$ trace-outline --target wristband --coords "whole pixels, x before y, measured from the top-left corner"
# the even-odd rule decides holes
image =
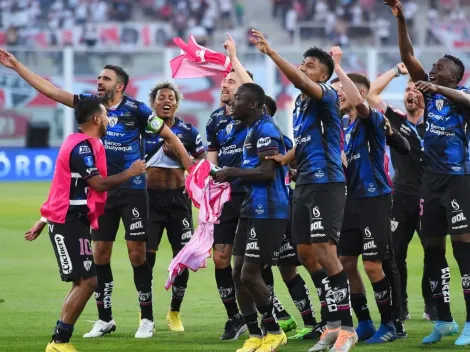
[[[397,64],[393,69],[395,73],[395,77],[399,77],[401,74],[400,70]]]
[[[40,220],[41,222],[46,223],[47,223],[47,219],[45,217],[41,217]]]

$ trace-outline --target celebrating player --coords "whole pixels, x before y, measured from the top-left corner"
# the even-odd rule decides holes
[[[327,327],[320,340],[310,351],[319,351],[334,346],[333,350],[349,351],[358,339],[353,327],[349,301],[350,297],[347,277],[337,256],[337,244],[341,227],[345,197],[345,179],[341,157],[342,141],[341,118],[338,106],[338,97],[336,92],[325,84],[333,73],[334,63],[330,55],[321,49],[311,48],[305,52],[303,61],[298,69],[278,55],[259,31],[253,30],[252,41],[262,53],[268,55],[287,77],[301,92],[296,101],[294,116],[294,132],[296,147],[284,156],[280,155],[274,158],[285,166],[296,158],[298,175],[292,203],[292,228],[293,242],[297,244],[297,249],[300,260],[310,273],[315,285],[322,295],[320,301],[325,301],[328,308],[328,318]]]
[[[139,160],[134,162],[128,170],[108,177],[104,149],[99,139],[104,136],[108,123],[107,112],[99,99],[93,98],[80,101],[75,108],[75,117],[81,132],[69,135],[60,148],[53,179],[48,199],[41,209],[42,218],[26,234],[25,238],[29,241],[35,240],[40,235],[47,222],[51,242],[55,252],[62,281],[72,282],[72,288],[66,297],[62,309],[60,318],[54,330],[51,342],[47,345],[46,352],[73,352],[77,350],[69,343],[75,324],[97,285],[95,266],[90,244],[90,225],[96,229],[98,216],[103,213],[106,200],[106,191],[119,185],[145,172],[145,162]]]
[[[358,74],[345,74],[340,65],[342,51],[337,46],[331,50],[335,63],[335,71],[341,84],[338,90],[341,112],[348,115],[350,122],[345,134],[345,152],[347,160],[346,176],[348,188],[345,210],[338,251],[351,286],[351,297],[366,293],[357,267],[359,255],[362,255],[364,269],[372,284],[381,317],[381,327],[370,337],[369,332],[375,330],[371,318],[363,321],[359,315],[358,338],[365,341],[369,344],[385,343],[396,339],[396,331],[392,322],[391,309],[392,296],[390,283],[382,268],[382,261],[390,258],[391,254],[389,247],[390,241],[391,184],[386,167],[386,128],[384,115],[367,105],[364,101],[370,87],[370,82],[365,76]]]
[[[470,345],[470,262],[467,257],[470,250],[470,202],[470,166],[468,144],[466,136],[466,127],[470,110],[470,91],[458,85],[463,77],[465,68],[461,60],[451,55],[446,55],[435,62],[428,75],[415,55],[408,33],[402,4],[396,0],[386,0],[397,20],[398,26],[399,47],[401,58],[417,88],[424,94],[426,110],[424,118],[426,125],[424,140],[425,171],[423,175],[421,191],[421,229],[425,244],[425,264],[432,292],[438,310],[438,321],[430,335],[423,339],[424,344],[439,342],[443,336],[448,336],[458,331],[458,324],[453,320],[450,310],[450,294],[449,290],[450,270],[445,256],[446,242],[446,233],[450,231],[454,255],[460,270],[467,314],[465,326],[460,337],[456,340],[455,345]]]
[[[105,212],[99,219],[100,230],[92,232],[93,247],[98,283],[95,295],[99,316],[91,331],[83,337],[98,337],[115,330],[116,326],[112,314],[111,296],[114,285],[110,263],[113,244],[119,227],[119,223],[122,218],[124,224],[129,257],[134,273],[134,280],[138,296],[142,319],[135,337],[140,338],[152,337],[154,327],[152,303],[152,271],[146,260],[146,252],[145,247],[147,238],[148,204],[145,175],[136,176],[109,192]],[[143,158],[141,139],[152,111],[147,105],[124,95],[129,79],[127,73],[119,66],[107,65],[100,74],[97,81],[97,97],[101,97],[108,112],[109,124],[103,140],[105,148],[109,174],[114,175],[126,169],[136,160]],[[3,49],[0,49],[0,63],[14,70],[31,86],[56,102],[72,107],[79,101],[90,96],[84,94],[74,95],[59,88],[33,72],[16,60],[14,56]],[[160,130],[160,134],[181,157],[184,168],[188,168],[193,164],[180,141],[160,119],[153,117],[152,124],[154,130]]]
[[[395,171],[393,182],[394,187],[391,228],[393,235],[394,256],[397,263],[401,279],[401,290],[403,319],[408,318],[407,285],[407,271],[406,262],[408,246],[416,230],[424,246],[424,242],[419,224],[419,205],[421,181],[424,170],[423,159],[425,126],[423,117],[424,113],[424,99],[422,95],[415,87],[414,82],[410,80],[406,86],[404,96],[404,104],[406,111],[406,115],[395,108],[386,104],[380,94],[395,77],[408,74],[404,64],[400,63],[376,79],[372,84],[367,99],[371,106],[380,110],[385,111],[385,115],[394,127],[400,130],[409,142],[411,149],[410,153],[404,156],[391,150],[392,161]],[[425,304],[424,316],[433,321],[437,320],[437,312],[434,304],[427,274],[424,269],[422,280],[422,293]]]
[[[290,295],[295,305],[298,309],[301,315],[304,324],[304,328],[297,330],[296,334],[288,338],[291,339],[317,339],[321,336],[326,324],[326,317],[327,311],[325,302],[321,302],[322,306],[321,313],[321,322],[317,323],[308,288],[302,277],[297,270],[297,266],[301,265],[297,254],[297,250],[292,240],[292,234],[291,223],[289,223],[280,250],[278,267],[282,278],[288,289]],[[287,333],[290,329],[283,327],[282,322],[293,330],[297,325],[295,320],[284,308],[281,316],[276,308],[276,299],[274,299],[275,313],[282,330]],[[266,96],[266,113],[274,118],[277,108],[276,101],[269,96]],[[272,293],[274,297],[274,281],[271,267],[268,267],[263,270],[263,279],[271,290],[270,285],[267,280],[267,276],[271,279],[272,285]],[[293,148],[293,143],[288,137],[284,135],[284,141],[288,152]],[[289,187],[289,200],[291,205],[293,190]],[[295,161],[288,166],[295,167]],[[290,169],[290,174],[294,174],[295,170]]]
[[[282,134],[272,118],[264,114],[265,94],[261,87],[253,83],[247,83],[237,88],[230,106],[232,117],[249,128],[243,148],[243,162],[241,168],[227,167],[217,172],[215,176],[216,181],[224,181],[235,177],[243,180],[247,188],[246,197],[242,206],[233,248],[234,262],[234,279],[238,304],[251,336],[237,352],[264,352],[273,351],[287,342],[287,338],[273,315],[273,301],[267,286],[263,280],[261,273],[264,267],[277,264],[281,242],[290,219],[290,208],[288,202],[288,186],[284,183],[288,170],[265,157],[286,152]],[[256,308],[262,317],[262,326],[268,333],[263,337],[258,321]]]
[[[212,113],[207,123],[206,130],[206,135],[208,143],[208,160],[220,167],[241,167],[243,144],[245,140],[247,127],[237,121],[233,121],[228,105],[233,97],[234,92],[241,84],[253,82],[251,73],[245,70],[236,56],[236,48],[232,39],[228,38],[224,45],[232,64],[233,70],[221,81],[221,92],[220,101],[224,105]],[[225,325],[224,333],[220,336],[220,340],[235,340],[248,329],[239,312],[236,300],[231,263],[232,249],[241,206],[245,198],[245,192],[240,180],[235,179],[230,181],[231,187],[231,200],[225,203],[218,223],[214,227],[214,245],[213,258],[215,266],[215,278],[220,297],[225,307],[228,319]]]
[[[173,257],[177,255],[187,242],[191,239],[194,229],[193,225],[191,201],[184,191],[184,169],[169,147],[161,136],[147,129],[145,137],[146,157],[148,167],[147,172],[147,183],[149,199],[149,219],[147,247],[147,261],[153,270],[158,248],[165,229],[173,251]],[[191,125],[176,117],[175,114],[182,100],[182,96],[177,87],[169,82],[160,82],[150,91],[150,104],[156,113],[180,140],[187,151],[196,160],[206,159],[206,154],[199,131]],[[185,331],[180,316],[180,307],[183,300],[189,276],[188,268],[176,277],[172,289],[172,297],[169,311],[166,318],[171,331]]]

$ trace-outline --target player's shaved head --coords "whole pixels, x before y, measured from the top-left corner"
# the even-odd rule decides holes
[[[246,83],[242,85],[241,85],[237,91],[238,94],[243,94],[248,96],[251,102],[255,102],[257,103],[259,108],[262,108],[265,104],[266,100],[266,96],[264,91],[262,87],[254,83]]]
[[[443,57],[453,62],[453,71],[456,77],[457,83],[456,81],[457,85],[463,78],[465,71],[465,66],[462,61],[458,58],[452,55],[447,54]]]
[[[265,98],[265,102],[266,110],[267,114],[273,117],[274,117],[275,114],[277,110],[277,104],[275,100],[271,97],[270,96],[266,96]]]

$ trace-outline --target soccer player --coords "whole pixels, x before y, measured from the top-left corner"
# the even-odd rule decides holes
[[[449,284],[450,280],[450,270],[445,256],[446,242],[446,233],[450,232],[454,255],[460,270],[462,287],[466,305],[467,316],[465,326],[459,338],[455,341],[455,345],[470,345],[470,262],[468,258],[470,251],[470,202],[470,168],[468,144],[466,137],[466,127],[470,110],[470,91],[459,85],[466,70],[461,60],[451,55],[446,55],[435,62],[428,75],[415,55],[408,33],[402,4],[398,1],[386,0],[397,20],[399,44],[401,58],[417,88],[425,97],[425,113],[424,118],[426,126],[424,141],[425,170],[422,181],[420,206],[421,212],[421,227],[422,235],[425,240],[425,263],[433,297],[437,306],[438,320],[431,333],[422,340],[424,344],[434,343],[457,331],[458,326],[451,316]]]
[[[105,212],[99,219],[100,230],[92,232],[93,247],[98,283],[95,295],[99,316],[91,331],[83,337],[98,337],[116,330],[116,325],[112,315],[111,295],[114,285],[110,263],[113,244],[119,227],[120,219],[124,224],[129,257],[134,273],[134,282],[137,290],[142,319],[135,338],[148,338],[152,336],[154,328],[152,302],[152,271],[146,260],[146,250],[148,211],[148,204],[145,175],[138,175],[109,192]],[[153,111],[145,104],[130,98],[124,94],[129,78],[126,72],[118,66],[107,65],[98,76],[96,96],[103,99],[108,112],[109,124],[103,142],[105,148],[109,174],[114,175],[126,169],[134,161],[143,158],[141,139]],[[73,108],[77,102],[91,96],[86,94],[74,95],[57,87],[33,72],[16,60],[14,56],[3,49],[0,49],[0,63],[14,70],[35,89],[57,102]],[[193,164],[180,141],[158,117],[154,117],[151,122],[152,128],[158,132],[179,155],[185,168],[189,168]]]
[[[392,318],[397,334],[397,338],[406,338],[407,335],[402,318],[401,309],[401,288],[400,275],[391,250],[389,257],[382,261],[382,267],[386,277],[389,279],[392,289]],[[360,293],[351,293],[351,303],[354,311],[359,322],[356,332],[360,341],[365,340],[373,336],[377,332],[371,318],[366,296],[365,290],[361,276],[356,275],[355,280],[356,280],[355,287],[361,287]],[[400,155],[407,155],[410,151],[410,144],[406,139],[396,128],[391,125],[389,120],[385,116],[384,121],[384,127],[386,130],[386,144],[390,146],[392,151]],[[331,81],[331,86],[338,92],[342,86],[337,77]],[[350,122],[350,118],[346,112],[342,119],[346,118],[348,124],[345,129],[345,133]],[[343,164],[347,168],[346,156],[344,153]],[[392,241],[390,232],[390,242]]]
[[[373,81],[367,99],[370,105],[379,110],[385,111],[385,115],[394,127],[399,130],[408,140],[412,151],[407,155],[401,155],[391,148],[391,155],[395,173],[393,180],[394,192],[393,197],[391,231],[392,229],[394,256],[401,276],[402,319],[406,319],[409,315],[407,297],[407,269],[406,262],[408,246],[416,231],[424,247],[424,240],[421,235],[419,223],[420,194],[421,182],[424,171],[423,157],[424,147],[423,140],[425,132],[424,116],[424,97],[416,88],[412,79],[407,83],[404,95],[404,103],[406,114],[389,105],[381,98],[380,94],[394,78],[408,74],[404,64],[400,63]],[[433,321],[437,320],[437,312],[432,297],[428,278],[424,267],[422,282],[422,293],[425,304],[424,316]]]
[[[285,155],[276,155],[275,160],[285,165],[296,159],[297,163],[297,180],[292,203],[292,234],[300,260],[310,273],[317,290],[321,289],[322,299],[328,307],[327,327],[319,341],[310,351],[320,351],[334,346],[332,350],[349,351],[357,341],[357,336],[353,327],[349,301],[350,297],[347,277],[337,256],[337,244],[341,227],[346,193],[345,178],[341,159],[342,143],[341,117],[338,106],[338,97],[336,92],[325,84],[333,74],[334,62],[329,54],[318,48],[311,48],[305,52],[302,64],[297,68],[285,60],[274,51],[260,32],[253,29],[252,41],[262,53],[268,55],[287,77],[301,92],[297,99],[294,114],[294,132],[296,147]]]
[[[232,39],[228,38],[224,45],[232,64],[233,70],[221,81],[221,93],[220,100],[223,106],[213,112],[206,125],[206,135],[208,143],[208,160],[220,167],[241,167],[243,146],[246,136],[247,128],[238,121],[233,121],[228,105],[233,97],[234,92],[241,84],[253,82],[251,73],[245,70],[236,56],[236,48]],[[247,327],[239,313],[235,293],[235,288],[232,276],[232,268],[231,263],[233,243],[240,213],[240,209],[245,197],[245,190],[240,180],[235,179],[230,181],[231,187],[231,200],[224,204],[218,224],[214,224],[214,243],[213,258],[215,266],[215,277],[219,294],[227,313],[228,319],[223,333],[220,337],[221,340],[235,340],[246,331]]]
[[[370,87],[369,79],[360,74],[345,74],[340,64],[342,53],[340,48],[334,47],[331,51],[335,64],[335,72],[341,84],[338,91],[341,112],[348,115],[350,122],[345,134],[345,145],[344,149],[347,161],[346,176],[348,190],[343,222],[338,249],[339,255],[348,277],[351,288],[351,296],[365,292],[362,280],[358,271],[358,257],[362,254],[364,269],[372,285],[381,317],[381,326],[373,336],[366,340],[367,344],[385,343],[396,339],[396,332],[392,319],[392,303],[391,285],[382,268],[382,261],[390,258],[390,221],[392,185],[388,175],[386,151],[386,128],[383,114],[367,105],[364,101]],[[357,330],[359,338],[363,338],[360,333],[360,325]]]
[[[303,320],[304,328],[297,330],[296,334],[288,338],[293,340],[302,339],[318,339],[321,335],[326,325],[326,316],[327,312],[325,302],[321,302],[322,306],[321,313],[321,322],[317,323],[308,288],[302,277],[297,270],[297,266],[301,265],[297,253],[295,245],[292,241],[291,223],[290,222],[281,244],[278,267],[282,278],[288,289],[289,293]],[[274,282],[271,267],[267,267],[263,272],[263,277],[274,297]],[[269,96],[266,96],[266,113],[274,118],[277,108],[276,101]],[[274,299],[275,313],[279,323],[284,322],[293,322],[294,324],[290,323],[294,330],[297,325],[295,319],[284,310],[285,317],[281,319],[276,308],[276,301]],[[293,143],[288,137],[284,135],[284,141],[288,152],[293,148]],[[294,169],[290,169],[289,186],[293,175],[296,172],[295,161],[288,165]],[[289,202],[292,203],[292,196],[293,190],[289,187]],[[288,329],[283,328],[283,331],[287,333]],[[265,279],[269,277],[271,281]]]
[[[121,184],[136,176],[145,172],[145,162],[140,160],[134,162],[129,169],[106,178],[107,174],[104,149],[99,139],[104,136],[108,124],[107,111],[98,98],[92,98],[78,102],[75,111],[75,117],[81,132],[70,135],[61,146],[48,199],[41,209],[41,213],[48,218],[43,217],[26,233],[25,240],[34,241],[48,223],[49,235],[57,260],[62,281],[72,282],[72,288],[66,297],[62,309],[60,318],[55,327],[51,342],[46,346],[46,352],[76,352],[75,347],[69,343],[75,324],[97,285],[95,266],[90,244],[90,224],[103,212],[106,196],[104,192]]]
[[[272,351],[287,343],[287,338],[273,315],[273,302],[268,287],[262,279],[263,267],[277,264],[279,256],[279,249],[290,218],[290,209],[288,199],[288,187],[285,183],[288,168],[278,165],[274,161],[266,159],[267,156],[286,152],[282,134],[272,118],[264,114],[265,94],[261,87],[253,83],[246,83],[238,88],[230,105],[232,117],[249,128],[243,148],[243,161],[241,168],[231,167],[223,168],[216,173],[215,180],[223,182],[231,178],[238,178],[244,181],[246,188],[246,196],[240,212],[240,217],[233,247],[234,265],[233,275],[236,288],[237,301],[251,336],[237,352],[265,352]],[[262,326],[267,332],[264,338],[258,322],[257,310],[261,314]]]
[[[193,224],[191,200],[184,192],[184,168],[160,135],[147,130],[145,136],[146,158],[148,168],[146,174],[149,199],[149,219],[147,247],[147,261],[153,270],[157,251],[165,229],[175,257],[191,238],[194,230]],[[182,99],[182,95],[176,86],[169,82],[160,82],[150,91],[150,105],[165,124],[181,141],[187,152],[197,161],[206,158],[206,154],[199,131],[193,126],[175,116]],[[171,331],[185,331],[180,316],[180,309],[184,296],[190,272],[186,269],[176,277],[172,289],[172,297],[169,311],[166,318],[168,324]]]

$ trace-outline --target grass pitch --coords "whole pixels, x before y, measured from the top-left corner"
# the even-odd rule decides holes
[[[0,183],[0,334],[0,352],[18,351],[27,352],[44,351],[61,308],[62,301],[69,289],[69,284],[60,282],[58,269],[47,232],[43,233],[35,242],[27,243],[22,236],[39,217],[39,208],[47,195],[49,183]],[[133,338],[138,326],[138,302],[122,230],[115,244],[112,263],[115,286],[113,294],[113,311],[117,326],[116,332],[103,338],[83,340],[82,335],[90,330],[97,315],[93,297],[76,325],[72,342],[80,352],[178,351],[234,351],[242,345],[245,334],[240,341],[224,342],[219,340],[226,318],[224,310],[216,289],[212,261],[207,268],[191,274],[181,312],[185,329],[185,333],[173,333],[168,330],[164,319],[169,306],[170,292],[165,291],[164,286],[167,276],[167,268],[171,260],[171,251],[167,240],[163,240],[154,271],[154,312],[156,323],[156,331],[152,339],[138,340]],[[431,346],[421,345],[421,339],[430,332],[432,325],[421,318],[423,307],[420,287],[423,256],[419,242],[415,237],[410,246],[408,263],[409,271],[409,302],[412,319],[405,324],[410,338],[378,346],[358,345],[354,351],[395,351],[400,349],[408,351],[449,351],[458,349],[453,343],[456,337],[444,338],[441,343]],[[461,328],[465,319],[465,309],[457,265],[449,249],[448,256],[453,277],[451,281],[452,311]],[[275,291],[287,309],[301,324],[301,319],[276,269],[274,269],[276,284]],[[306,352],[314,343],[306,341],[291,341],[280,351],[293,352]],[[371,288],[367,285],[369,303],[374,319],[378,325],[378,315]],[[312,293],[317,292],[303,267],[300,272],[310,287]],[[314,297],[315,310],[319,310],[318,300]]]

